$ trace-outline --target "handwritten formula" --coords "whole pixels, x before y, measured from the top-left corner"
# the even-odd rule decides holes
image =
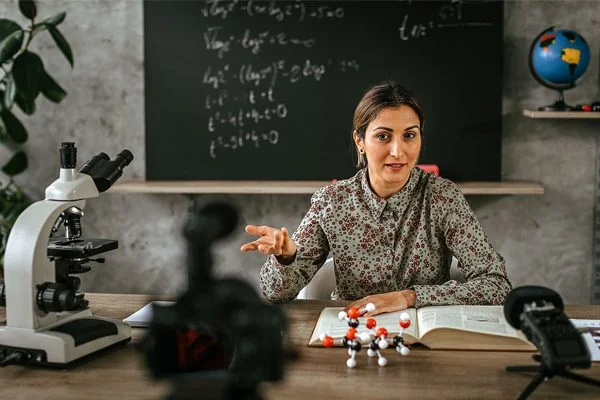
[[[201,81],[205,91],[202,106],[207,114],[206,127],[199,133],[210,135],[208,150],[210,157],[214,159],[227,152],[243,149],[257,149],[264,145],[278,145],[280,138],[279,130],[272,126],[272,122],[286,120],[289,114],[300,110],[290,109],[289,105],[276,99],[280,88],[311,82],[319,83],[331,75],[360,73],[360,63],[355,59],[315,59],[311,49],[318,45],[319,39],[311,35],[309,30],[301,34],[287,32],[285,22],[294,21],[298,23],[317,20],[342,21],[345,15],[345,8],[309,1],[278,2],[274,1],[227,1],[211,0],[205,2],[201,10],[201,17],[207,24],[203,31],[201,47],[203,51],[216,56],[217,61],[204,66],[201,70]],[[248,27],[241,29],[225,22],[232,19],[246,21],[266,17],[276,23],[276,29],[253,29]],[[272,56],[286,49],[307,56],[301,61],[292,61]],[[246,55],[247,62],[238,62],[240,53]]]

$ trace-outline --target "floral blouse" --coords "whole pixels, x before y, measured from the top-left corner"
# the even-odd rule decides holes
[[[260,273],[260,284],[263,295],[271,302],[284,302],[293,300],[302,288],[307,285],[328,256],[333,256],[337,298],[354,301],[367,295],[407,289],[413,289],[417,295],[416,306],[456,304],[502,304],[511,288],[503,257],[495,251],[458,186],[449,180],[429,174],[418,168],[414,168],[407,183],[402,190],[386,200],[377,196],[370,188],[366,169],[360,170],[355,176],[320,189],[312,196],[310,208],[292,237],[298,247],[295,260],[289,265],[280,264],[274,256],[269,256]],[[453,254],[458,260],[458,266],[468,282],[462,283],[450,279],[449,272]]]

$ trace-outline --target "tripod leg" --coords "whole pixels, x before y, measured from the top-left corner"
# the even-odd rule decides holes
[[[506,369],[507,372],[539,372],[540,370],[540,366],[507,366]]]
[[[568,371],[564,370],[562,371],[556,373],[556,374],[565,378],[568,378],[574,380],[578,382],[589,384],[598,387],[600,387],[600,381],[581,375]]]
[[[540,371],[523,391],[520,395],[518,399],[519,400],[524,400],[536,389],[538,385],[544,381],[547,376],[545,375],[543,371]]]

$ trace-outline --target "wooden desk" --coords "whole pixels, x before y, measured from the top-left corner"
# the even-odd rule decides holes
[[[334,398],[355,399],[385,399],[396,398],[419,399],[429,398],[436,399],[466,398],[477,399],[515,399],[531,380],[532,374],[505,373],[504,366],[533,364],[531,353],[463,351],[433,351],[423,348],[415,348],[407,358],[390,352],[388,367],[378,367],[376,360],[368,358],[365,351],[359,352],[357,369],[348,369],[345,364],[347,354],[345,349],[307,348],[306,344],[319,312],[326,302],[299,299],[286,307],[291,326],[289,337],[300,353],[299,360],[287,366],[285,379],[280,383],[263,385],[263,393],[267,399],[330,399]],[[0,399],[149,399],[162,399],[170,391],[167,382],[154,382],[149,378],[140,355],[130,344],[89,359],[69,370],[54,370],[13,365],[0,370]],[[140,295],[87,294],[95,314],[122,319],[145,304],[150,298]],[[541,384],[530,399],[558,399],[571,398],[600,399],[600,389],[556,377]],[[568,316],[575,318],[600,318],[600,306],[566,306]],[[575,371],[600,380],[600,363],[595,363],[591,369]],[[143,335],[143,329],[134,329],[133,343]],[[4,319],[4,309],[0,309],[0,319]]]

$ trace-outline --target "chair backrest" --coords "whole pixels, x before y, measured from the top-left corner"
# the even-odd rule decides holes
[[[328,258],[309,283],[309,284],[302,289],[296,299],[309,299],[330,300],[336,286],[333,258]]]
[[[297,299],[308,299],[331,300],[336,286],[333,258],[329,258],[315,275],[308,285],[303,288],[298,294]],[[450,271],[450,278],[462,283],[466,282],[466,280],[462,273],[458,268],[458,260],[453,256]]]
[[[450,279],[458,281],[459,283],[463,283],[467,281],[463,274],[458,268],[458,260],[454,257],[452,257],[452,261],[450,269]]]

